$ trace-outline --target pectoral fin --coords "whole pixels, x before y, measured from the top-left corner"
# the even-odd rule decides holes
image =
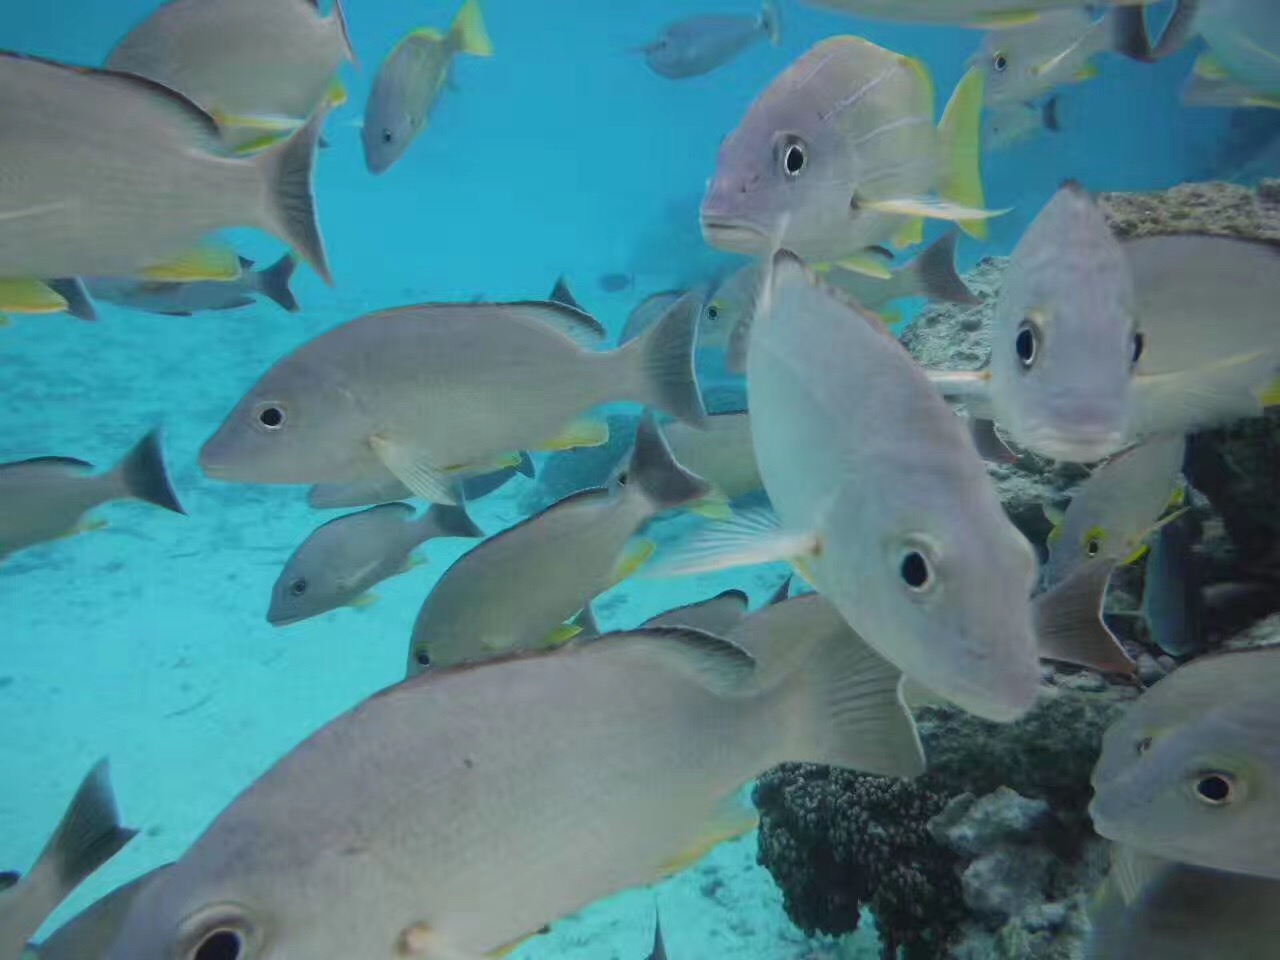
[[[430,462],[424,452],[375,434],[369,441],[373,451],[378,458],[415,496],[432,503],[453,504],[457,502],[453,487],[446,468],[438,468]]]

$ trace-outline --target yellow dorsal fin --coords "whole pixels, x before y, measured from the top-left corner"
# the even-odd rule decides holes
[[[228,247],[221,245],[209,245],[195,248],[170,261],[145,268],[141,274],[144,279],[157,282],[180,282],[207,281],[226,282],[238,279],[241,274],[241,264],[238,255]]]
[[[945,200],[958,206],[979,209],[986,208],[981,176],[980,132],[984,92],[984,73],[975,67],[969,69],[958,83],[944,111],[938,127],[943,171],[937,193]],[[976,239],[986,239],[988,231],[984,220],[958,221],[961,229]]]
[[[602,446],[609,441],[609,431],[607,422],[598,418],[584,417],[573,421],[555,436],[551,438],[538,448],[547,451],[561,451],[584,447]]]
[[[905,249],[920,244],[923,240],[924,219],[920,217],[910,217],[892,235],[890,242],[894,249]]]
[[[562,645],[580,634],[583,629],[580,624],[572,623],[564,623],[552,630],[543,640],[543,645],[548,648],[554,648]]]
[[[880,260],[875,259],[870,256],[860,255],[838,261],[837,265],[845,269],[874,279],[887,280],[892,277],[892,273],[886,265]]]
[[[620,583],[635,574],[648,560],[656,550],[656,544],[652,540],[645,538],[638,538],[633,540],[628,544],[615,564],[611,579],[612,584]]]
[[[19,314],[42,314],[62,312],[67,309],[68,304],[64,298],[42,281],[34,279],[0,279],[0,309]]]

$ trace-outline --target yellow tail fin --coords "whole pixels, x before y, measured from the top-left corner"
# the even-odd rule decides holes
[[[488,57],[493,55],[493,48],[482,17],[479,0],[466,0],[452,23],[449,36],[456,51],[479,57]]]
[[[957,85],[944,111],[938,127],[942,168],[938,192],[943,199],[960,206],[978,209],[986,208],[981,178],[980,135],[984,88],[984,75],[977,67],[969,69]],[[960,221],[959,227],[976,240],[986,239],[988,231],[984,220]]]
[[[53,289],[41,281],[33,279],[0,279],[0,308],[11,313],[24,314],[40,314],[61,312],[67,309],[67,301]]]

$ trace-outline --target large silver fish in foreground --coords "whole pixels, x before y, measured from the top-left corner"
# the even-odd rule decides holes
[[[756,818],[737,804],[742,784],[781,760],[811,760],[891,775],[915,775],[924,767],[919,741],[898,693],[900,674],[848,635],[826,636],[789,630],[773,637],[792,669],[763,669],[741,648],[706,634],[676,630],[616,634],[548,653],[426,673],[382,692],[330,723],[281,760],[229,806],[182,858],[139,895],[107,960],[150,960],[197,955],[216,938],[228,938],[245,960],[305,957],[416,957],[425,960],[478,960],[524,939],[546,924],[619,889],[648,884],[690,862],[717,842],[750,829]]]
[[[806,4],[867,18],[916,23],[956,25],[974,27],[998,27],[1030,22],[1044,12],[1057,9],[1107,6],[1148,5],[1159,0],[803,0]]]

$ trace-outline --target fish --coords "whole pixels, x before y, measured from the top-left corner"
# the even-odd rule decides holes
[[[648,541],[627,547],[639,529],[658,513],[700,499],[710,491],[707,484],[677,464],[651,413],[641,419],[627,473],[611,488],[597,488],[573,494],[472,549],[451,566],[427,597],[414,624],[407,659],[408,676],[421,672],[425,664],[438,668],[558,645],[579,632],[564,625],[593,598],[628,576],[653,552]]]
[[[230,310],[252,305],[258,295],[266,297],[288,312],[295,313],[301,309],[289,285],[298,262],[292,254],[286,253],[272,265],[255,271],[253,261],[240,257],[241,273],[237,280],[226,282],[207,281],[173,282],[147,281],[129,277],[105,278],[91,278],[85,281],[85,287],[92,298],[134,309],[166,316],[190,316],[197,312]]]
[[[641,626],[641,630],[666,627],[681,627],[698,630],[716,636],[726,636],[743,621],[747,613],[749,599],[741,590],[729,589],[705,600],[668,610],[646,620]]]
[[[1184,514],[1164,524],[1149,537],[1150,549],[1145,562],[1141,612],[1151,638],[1164,652],[1173,656],[1184,657],[1200,652],[1204,644],[1204,621],[1203,572],[1200,559],[1192,550],[1194,543],[1199,537],[1199,521],[1191,514]]]
[[[663,938],[661,927],[660,917],[655,917],[655,923],[653,945],[647,960],[667,960],[667,955]]]
[[[371,595],[367,592],[384,579],[409,569],[413,549],[435,537],[483,538],[484,534],[462,507],[434,504],[418,518],[414,507],[403,503],[386,503],[329,521],[312,532],[290,557],[273,587],[266,621],[277,627],[292,624],[344,606],[360,606]]]
[[[683,297],[690,292],[685,290],[671,290],[652,294],[642,300],[628,315],[618,339],[620,346],[633,340],[650,327]]]
[[[734,500],[762,490],[763,484],[756,462],[752,441],[750,415],[744,412],[709,415],[701,428],[676,421],[666,428],[665,435],[675,458],[681,465],[707,482],[715,494],[727,500]]]
[[[1115,24],[1108,13],[1096,21],[1085,7],[1067,7],[1045,12],[1030,22],[987,32],[969,63],[985,72],[984,101],[987,108],[1034,103],[1062,85],[1084,82],[1099,75],[1092,58],[1113,49]]]
[[[18,960],[27,944],[47,918],[79,885],[131,841],[138,831],[121,827],[116,801],[111,787],[109,764],[105,759],[96,763],[81,783],[57,827],[29,872],[8,886],[0,886],[0,955],[8,960]]]
[[[1179,434],[1153,439],[1113,457],[1100,467],[1078,488],[1065,512],[1056,523],[1048,538],[1049,556],[1044,572],[1047,584],[1059,582],[1080,565],[1093,558],[1107,558],[1126,563],[1134,562],[1145,553],[1145,539],[1153,530],[1179,491],[1179,480],[1185,455],[1185,438]]]
[[[426,126],[436,102],[449,77],[454,57],[460,53],[478,57],[492,57],[493,48],[482,18],[479,0],[465,0],[446,34],[434,28],[419,28],[411,31],[397,43],[380,66],[367,101],[362,129],[362,140],[366,165],[370,173],[381,174],[395,164]]]
[[[1018,103],[1000,105],[984,111],[981,143],[985,152],[996,152],[1009,149],[1033,138],[1043,131],[1060,132],[1062,128],[1059,116],[1059,95],[1053,94],[1038,105]]]
[[[1241,108],[1257,107],[1280,108],[1280,61],[1274,53],[1280,45],[1280,10],[1273,4],[1251,2],[1251,0],[1201,0],[1194,15],[1194,29],[1206,42],[1208,49],[1196,59],[1192,74],[1183,89],[1182,100],[1186,106]]]
[[[756,674],[756,659],[729,641],[685,629],[613,634],[543,653],[512,656],[483,666],[433,670],[387,689],[331,722],[285,756],[226,808],[174,865],[140,894],[105,960],[144,960],[212,954],[217,937],[252,943],[269,922],[272,950],[292,956],[475,958],[500,952],[567,914],[620,889],[652,883],[696,860],[718,842],[751,830],[757,818],[737,800],[742,785],[781,760],[820,762],[890,776],[915,776],[924,769],[918,734],[898,695],[899,673],[849,637],[787,632],[772,637],[794,668]]]
[[[333,0],[330,15],[322,16],[317,2],[306,0],[169,0],[130,30],[108,54],[105,65],[108,70],[144,77],[180,93],[216,120],[223,142],[231,149],[244,149],[288,134],[325,106],[337,106],[346,99],[336,76],[342,62],[357,62],[340,0]]]
[[[802,0],[808,5],[867,18],[897,22],[961,26],[987,28],[1033,22],[1053,10],[1153,4],[1160,0]]]
[[[72,535],[86,528],[81,519],[90,509],[114,500],[135,499],[180,514],[186,514],[171,486],[164,464],[158,431],[151,431],[140,441],[110,471],[94,474],[92,465],[82,460],[63,457],[42,457],[0,464],[0,559],[19,550]]]
[[[23,960],[100,960],[111,946],[128,911],[141,890],[166,869],[167,865],[156,868],[117,888],[65,923],[38,944],[29,944],[23,954]]]
[[[701,204],[700,221],[704,239],[713,248],[756,256],[767,255],[780,246],[813,263],[839,261],[885,276],[882,264],[865,265],[866,249],[891,242],[903,247],[919,242],[923,218],[954,221],[977,238],[986,236],[985,220],[996,212],[985,210],[979,170],[979,134],[982,99],[982,72],[971,69],[959,82],[936,130],[933,123],[933,84],[925,64],[857,37],[843,36],[819,42],[770,83],[719,147],[714,174]]]
[[[930,387],[927,377],[880,321],[816,279],[792,253],[781,251],[772,259],[759,313],[752,324],[747,374],[753,444],[763,484],[777,513],[777,525],[747,512],[672,564],[680,572],[790,559],[871,647],[907,675],[963,709],[990,720],[1009,721],[1026,713],[1036,698],[1039,670],[1030,599],[1038,568],[1033,549],[1004,513],[985,468],[958,418]],[[875,403],[850,401],[858,397],[875,397]]]
[[[213,231],[238,226],[261,229],[287,244],[327,282],[330,277],[315,212],[311,184],[315,146],[323,116],[318,114],[287,140],[249,159],[228,157],[212,117],[181,95],[146,79],[7,54],[0,55],[0,122],[7,143],[0,161],[0,277],[8,284],[24,282],[46,290],[40,278],[135,276],[189,248]],[[20,309],[12,303],[0,302],[0,309]]]
[[[361,484],[321,484],[313,486],[308,493],[308,505],[315,509],[338,509],[373,505],[408,499],[414,495],[395,475],[387,473],[384,478]],[[527,451],[521,451],[518,463],[493,471],[463,478],[459,483],[459,500],[464,503],[481,499],[499,489],[518,474],[531,478],[536,476],[535,464]]]
[[[660,76],[670,79],[683,79],[708,73],[727,64],[763,38],[776,48],[781,38],[781,17],[775,0],[764,0],[759,14],[754,16],[725,14],[694,16],[669,24],[654,41],[637,49],[643,54],[650,69]]]
[[[652,406],[691,422],[701,422],[705,414],[693,371],[693,346],[701,303],[692,296],[641,337],[618,350],[596,352],[604,329],[590,317],[563,305],[544,302],[496,304],[429,304],[370,313],[322,334],[275,363],[247,393],[203,447],[198,460],[207,476],[226,481],[261,483],[367,483],[395,475],[416,496],[431,502],[454,503],[450,470],[483,469],[518,450],[564,449],[606,441],[603,424],[573,419],[601,404],[622,400]]]
[[[598,279],[598,283],[601,289],[609,293],[619,293],[631,288],[634,284],[634,275],[613,272],[600,275]]]
[[[1280,680],[1280,648],[1269,647],[1203,656],[1177,668],[1145,692],[1104,734],[1102,752],[1092,776],[1094,795],[1089,812],[1099,835],[1150,856],[1220,870],[1280,880],[1280,838],[1276,830],[1276,787],[1280,756],[1275,692]]]
[[[1127,900],[1115,878],[1116,866],[1089,907],[1090,929],[1085,948],[1085,960],[1136,960],[1143,957],[1164,960],[1204,960],[1215,956],[1235,960],[1271,960],[1280,934],[1280,883],[1274,880],[1168,863],[1156,868],[1149,880]]]

